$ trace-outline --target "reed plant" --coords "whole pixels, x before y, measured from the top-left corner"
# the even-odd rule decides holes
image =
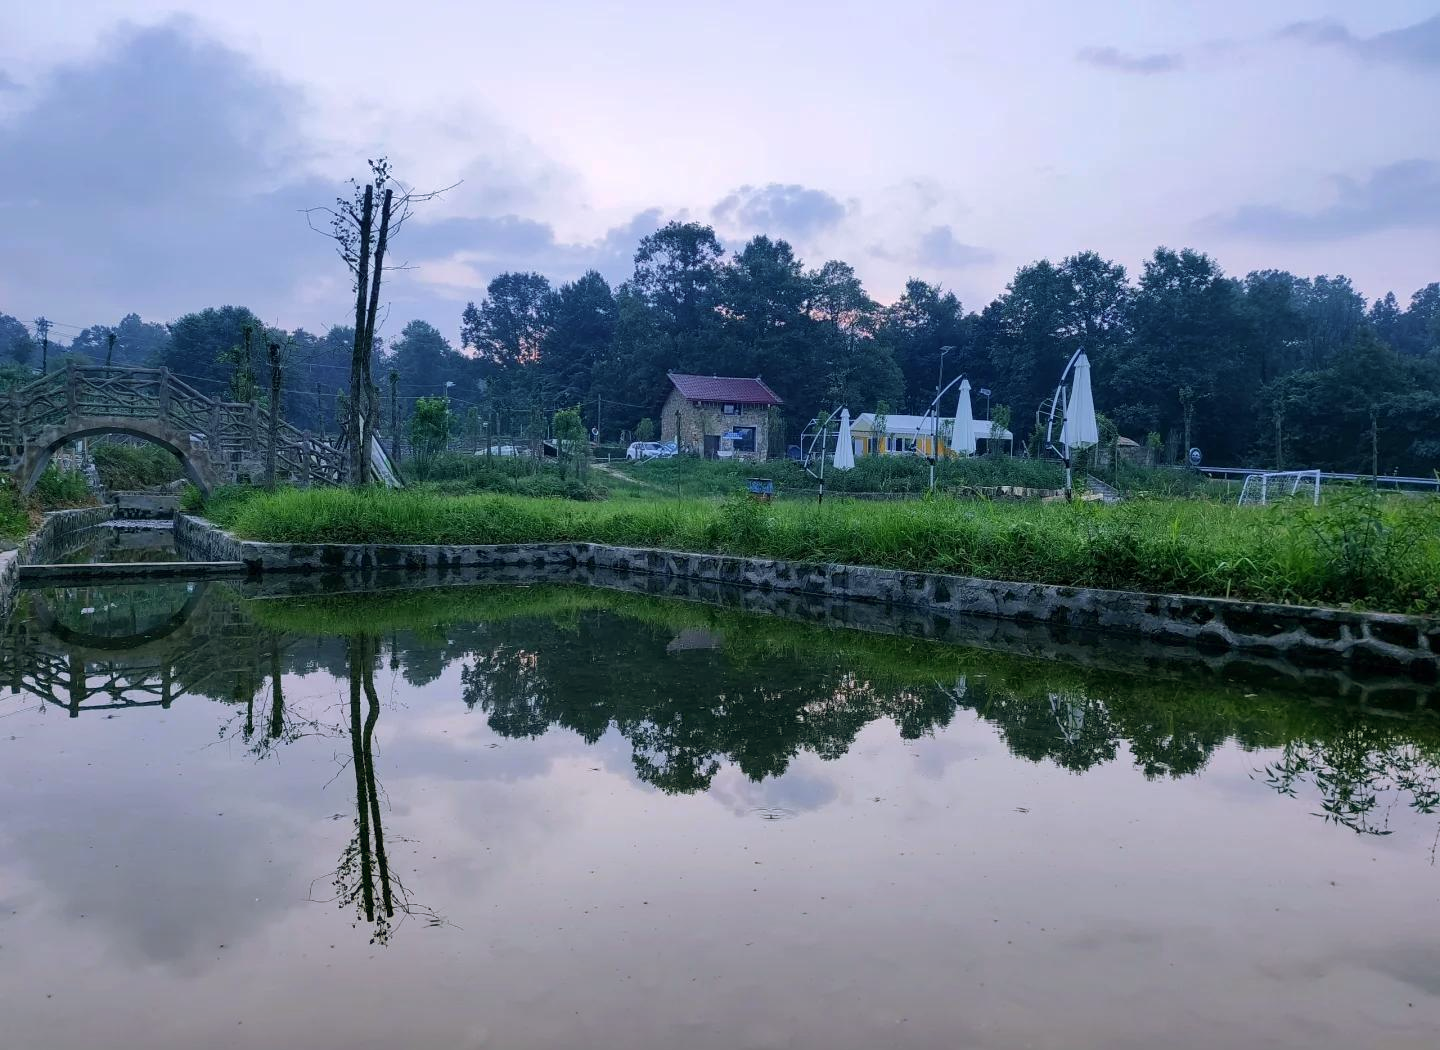
[[[675,498],[588,503],[497,495],[454,496],[426,490],[334,490],[224,491],[210,501],[206,513],[244,538],[280,542],[490,544],[577,541],[884,567],[1028,582],[1377,609],[1422,614],[1440,614],[1440,500],[1372,498],[1366,507],[1245,507],[1195,500],[1139,500],[1116,505],[1006,502],[947,498],[878,503],[836,498],[820,506],[799,500],[763,505],[738,496],[727,499]]]

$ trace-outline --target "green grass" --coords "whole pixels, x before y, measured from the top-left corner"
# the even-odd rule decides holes
[[[28,499],[21,497],[14,479],[0,474],[0,539],[14,541],[25,537],[38,523],[40,514],[47,511],[94,505],[95,501],[83,476],[77,472],[59,472],[53,466],[47,468],[39,477]]]
[[[93,459],[103,484],[111,491],[126,491],[167,484],[180,478],[182,473],[179,461],[173,454],[157,446],[148,444],[132,446],[113,443],[97,443],[92,450]]]
[[[749,477],[772,478],[779,498],[815,496],[819,482],[797,464],[784,460],[756,463],[677,457],[640,462],[618,462],[610,465],[639,484],[628,490],[612,490],[612,495],[643,496],[660,492],[673,496],[724,496],[744,490]],[[936,465],[936,488],[957,495],[974,490],[992,490],[1005,486],[1054,491],[1064,487],[1064,469],[1055,459],[1026,459],[1008,456],[983,456],[942,461]],[[853,471],[837,471],[826,467],[825,492],[916,497],[929,491],[929,462],[918,456],[885,456],[859,458]],[[1224,484],[1187,469],[1142,467],[1123,462],[1118,472],[1112,469],[1094,470],[1095,477],[1125,492],[1164,498],[1234,498],[1235,493]],[[1086,469],[1078,466],[1075,474],[1077,487],[1084,488]]]
[[[549,498],[592,500],[605,499],[606,490],[595,484],[593,474],[583,480],[577,478],[573,467],[524,457],[493,457],[448,453],[422,463],[410,461],[402,468],[421,485],[449,495],[489,492]]]
[[[942,499],[879,503],[834,499],[822,506],[794,501],[765,506],[745,500],[661,499],[584,503],[492,495],[450,496],[426,490],[279,490],[275,493],[223,490],[205,508],[209,517],[247,539],[281,542],[502,543],[581,541],[876,566],[1030,582],[1379,609],[1426,614],[1440,613],[1440,500],[1355,498],[1321,508],[1242,508],[1203,501],[1135,501],[1117,505],[1021,503]]]
[[[25,502],[20,497],[12,479],[0,476],[0,540],[17,540],[25,536],[31,529],[31,513]]]
[[[757,477],[774,480],[778,497],[813,497],[820,482],[790,460],[776,460],[760,463],[676,457],[639,462],[629,461],[612,465],[627,476],[672,496],[724,496],[745,490],[747,479]],[[936,486],[945,491],[1003,486],[1054,489],[1064,486],[1064,471],[1054,462],[1001,457],[979,457],[963,460],[946,460],[937,465]],[[918,456],[862,457],[851,471],[836,471],[827,467],[825,478],[826,493],[906,494],[919,496],[929,489],[929,464]]]

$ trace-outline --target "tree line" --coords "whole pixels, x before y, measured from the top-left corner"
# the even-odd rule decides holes
[[[464,429],[516,434],[544,426],[558,409],[579,406],[583,422],[614,441],[656,419],[669,389],[667,371],[762,377],[782,397],[792,438],[811,417],[843,404],[860,411],[922,412],[933,396],[943,357],[946,379],[965,372],[975,389],[992,389],[991,411],[1009,418],[1019,446],[1035,447],[1035,422],[1073,351],[1084,348],[1091,360],[1096,405],[1122,435],[1159,446],[1172,461],[1199,445],[1209,463],[1428,474],[1440,459],[1440,282],[1427,285],[1402,303],[1393,293],[1369,303],[1344,276],[1307,278],[1272,269],[1232,278],[1203,252],[1158,248],[1135,276],[1093,251],[1022,266],[1000,295],[979,311],[967,311],[953,292],[914,278],[895,302],[882,306],[868,293],[851,266],[836,259],[810,269],[785,241],[759,235],[728,256],[708,225],[673,222],[642,239],[631,277],[615,288],[596,271],[559,284],[536,272],[503,272],[461,314],[459,348],[427,321],[413,320],[391,341],[373,340],[370,372],[386,427],[423,397],[449,397]],[[50,350],[52,367],[68,353],[117,364],[163,364],[206,393],[266,397],[266,345],[278,342],[285,350],[284,414],[301,428],[334,432],[343,416],[353,362],[354,328],[279,332],[242,306],[202,309],[163,326],[129,315],[114,326],[86,328],[62,351]],[[0,314],[0,362],[38,365],[38,345],[24,323]],[[247,361],[241,332],[252,330]]]

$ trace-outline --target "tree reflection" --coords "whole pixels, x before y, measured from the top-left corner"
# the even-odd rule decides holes
[[[1296,740],[1285,743],[1280,759],[1264,767],[1263,774],[1268,785],[1286,796],[1298,797],[1301,786],[1310,785],[1319,794],[1322,818],[1361,834],[1390,835],[1390,811],[1403,799],[1410,809],[1429,815],[1440,811],[1440,783],[1436,779],[1437,753],[1392,726],[1360,720],[1351,715],[1342,719],[1342,727],[1324,741]]]
[[[381,707],[374,681],[374,671],[379,658],[379,641],[372,635],[356,635],[347,639],[348,733],[351,744],[350,762],[355,782],[355,803],[354,834],[343,849],[332,879],[336,900],[342,908],[355,907],[358,919],[373,927],[370,943],[387,944],[395,928],[396,915],[422,917],[435,924],[443,922],[431,909],[414,903],[404,885],[390,867],[374,755],[374,740]]]
[[[1323,818],[1361,833],[1386,834],[1396,804],[1426,815],[1440,812],[1440,724],[1423,712],[1404,718],[1206,681],[1111,673],[875,633],[835,631],[785,619],[574,586],[488,587],[245,602],[214,584],[50,589],[20,596],[29,614],[11,617],[0,652],[0,680],[71,713],[165,707],[188,693],[225,702],[232,715],[221,736],[241,739],[257,759],[310,735],[347,736],[355,789],[354,833],[335,872],[336,897],[386,939],[395,920],[413,910],[390,867],[374,753],[380,706],[374,680],[382,631],[389,635],[389,665],[411,689],[435,682],[458,661],[461,699],[503,737],[532,739],[559,727],[592,744],[611,732],[627,741],[636,777],[666,793],[705,791],[728,765],[755,781],[782,775],[802,753],[828,761],[844,755],[869,723],[887,718],[906,740],[933,734],[965,711],[993,727],[1014,755],[1081,773],[1106,763],[1129,760],[1149,779],[1195,775],[1226,744],[1276,752],[1256,777],[1283,795],[1316,797]],[[316,671],[347,681],[342,716],[311,717],[286,697],[285,675]]]

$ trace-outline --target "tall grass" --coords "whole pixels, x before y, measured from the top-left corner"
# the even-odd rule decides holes
[[[155,445],[126,445],[102,441],[93,447],[92,454],[97,471],[106,488],[115,491],[124,491],[165,484],[179,479],[182,474],[180,461],[171,453]]]
[[[50,465],[41,473],[32,491],[31,499],[40,509],[49,510],[92,505],[95,501],[84,475],[77,471],[62,471]]]
[[[790,460],[757,463],[677,457],[636,463],[616,464],[625,474],[650,490],[677,496],[723,496],[744,490],[748,477],[772,478],[780,496],[813,496],[819,481]],[[1057,490],[1064,486],[1064,468],[1054,459],[1027,459],[1009,456],[981,456],[943,460],[936,465],[936,489],[953,493],[1006,486]],[[826,493],[853,493],[918,496],[929,491],[930,463],[919,455],[862,456],[851,471],[825,470]],[[1217,482],[1188,469],[1152,468],[1122,462],[1118,472],[1112,468],[1093,471],[1097,477],[1123,491],[1165,498],[1225,497],[1229,491],[1224,482]],[[1078,487],[1085,487],[1085,468],[1077,468]],[[642,488],[624,494],[645,495]]]
[[[761,477],[773,480],[779,495],[814,495],[820,482],[788,459],[756,463],[727,460],[704,460],[693,457],[676,457],[618,465],[630,477],[668,494],[690,496],[723,496],[744,490],[748,478]],[[941,490],[1011,486],[1050,489],[1063,487],[1064,471],[1055,462],[984,456],[961,460],[945,460],[936,465],[936,483]],[[851,471],[825,470],[826,492],[920,495],[929,489],[929,463],[921,457],[915,456],[860,457]]]
[[[62,472],[51,466],[41,474],[28,498],[22,498],[15,479],[0,474],[0,539],[13,541],[25,537],[38,523],[41,512],[67,508],[93,505],[95,501],[83,476],[77,472]]]
[[[1246,508],[1196,501],[1141,501],[1111,506],[1092,504],[1026,504],[940,499],[883,504],[834,499],[823,506],[797,502],[763,505],[744,500],[663,499],[591,504],[490,495],[454,497],[428,491],[318,489],[221,493],[206,509],[213,519],[245,538],[278,542],[503,543],[581,541],[865,565],[1031,582],[1317,604],[1343,604],[1416,613],[1440,613],[1440,501],[1382,501],[1358,518],[1349,511],[1305,508]]]
[[[17,540],[25,536],[30,530],[32,524],[30,510],[21,498],[13,479],[7,476],[0,476],[0,540]],[[5,549],[6,545],[0,544],[0,549]]]
[[[584,500],[603,499],[606,494],[604,489],[590,482],[577,479],[569,467],[529,457],[498,457],[445,453],[425,462],[423,473],[415,476],[424,484],[446,494],[464,494],[478,492],[495,492],[517,495]],[[418,465],[411,463],[406,466],[413,471]]]

